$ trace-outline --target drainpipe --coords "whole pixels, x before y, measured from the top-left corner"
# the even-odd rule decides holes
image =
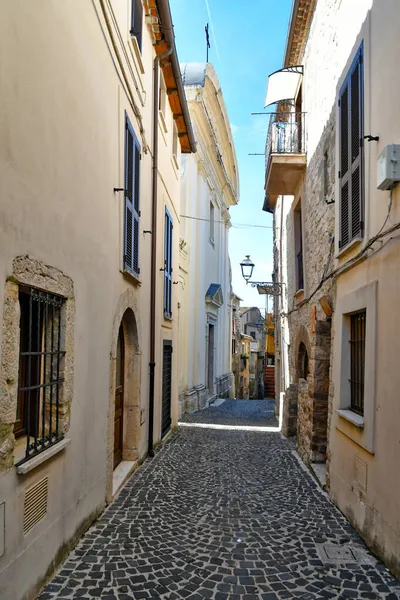
[[[153,443],[154,413],[155,361],[155,326],[156,306],[157,242],[157,204],[158,182],[158,127],[159,97],[158,93],[159,85],[159,65],[160,61],[170,55],[173,51],[173,46],[170,46],[166,51],[156,56],[154,60],[153,85],[153,155],[152,178],[152,225],[151,229],[152,233],[151,237],[152,241],[151,248],[151,281],[150,304],[150,353],[149,372],[150,376],[149,387],[149,419],[148,442],[148,456],[153,457],[154,455]]]

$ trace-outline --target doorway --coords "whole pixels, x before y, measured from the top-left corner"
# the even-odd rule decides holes
[[[123,328],[121,323],[118,336],[116,360],[116,377],[115,400],[114,429],[114,444],[113,467],[115,469],[119,465],[122,460],[123,444],[123,424],[124,402],[124,359],[125,353]]]
[[[209,324],[208,337],[208,386],[209,394],[213,396],[214,390],[214,336],[215,328],[213,324]]]
[[[162,413],[161,436],[163,438],[167,434],[171,427],[171,404],[172,382],[172,341],[163,341],[163,363],[162,386]]]

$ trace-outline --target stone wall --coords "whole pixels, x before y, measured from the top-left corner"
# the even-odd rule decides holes
[[[286,391],[284,395],[283,406],[282,429],[282,434],[286,437],[290,437],[295,436],[297,432],[298,392],[298,384],[291,384]]]

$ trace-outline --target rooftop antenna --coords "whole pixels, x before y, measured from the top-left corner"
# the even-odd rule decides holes
[[[209,60],[209,50],[210,46],[209,31],[209,24],[207,23],[205,27],[206,41],[206,57],[207,57],[206,61],[208,64]]]

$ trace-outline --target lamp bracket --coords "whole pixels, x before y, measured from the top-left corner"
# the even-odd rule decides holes
[[[277,282],[249,282],[251,285],[251,287],[257,287],[259,294],[263,294],[273,296],[280,296],[282,293],[282,289],[283,283]]]

